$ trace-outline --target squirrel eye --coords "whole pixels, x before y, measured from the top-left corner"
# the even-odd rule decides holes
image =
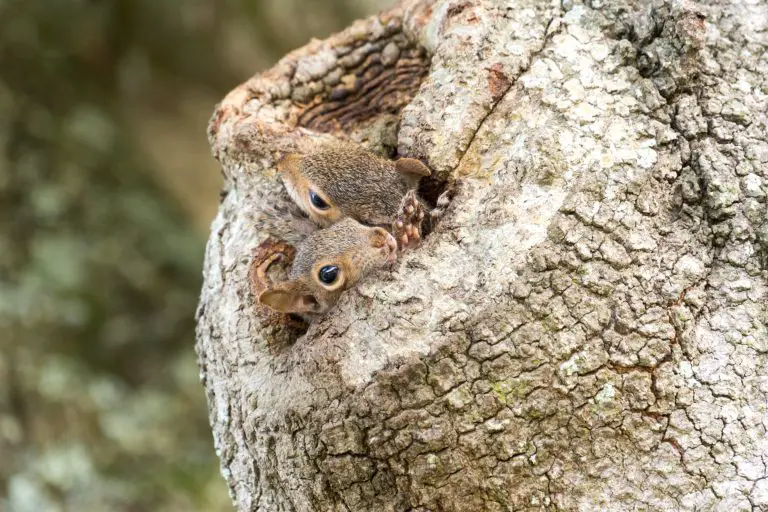
[[[329,206],[318,194],[311,190],[310,189],[309,194],[310,200],[313,206],[321,210],[325,210],[329,208]]]
[[[326,265],[319,270],[318,275],[319,280],[323,283],[329,285],[336,281],[338,277],[339,271],[338,267],[334,265]]]

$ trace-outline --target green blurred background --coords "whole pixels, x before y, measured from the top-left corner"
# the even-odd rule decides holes
[[[218,204],[219,168],[211,156],[204,133],[214,105],[227,91],[312,37],[324,37],[352,21],[393,4],[385,0],[0,0],[0,265],[0,512],[85,511],[232,510],[215,457],[194,352],[193,316],[201,283],[202,257],[208,226]]]

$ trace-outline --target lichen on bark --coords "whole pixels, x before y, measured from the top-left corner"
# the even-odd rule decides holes
[[[231,186],[212,228],[198,319],[198,352],[218,454],[235,503],[242,510],[629,510],[750,510],[768,507],[768,416],[766,298],[768,125],[765,77],[768,73],[766,2],[519,2],[414,0],[323,42],[314,42],[234,91],[213,116],[210,139]],[[442,180],[458,180],[460,190],[447,217],[421,248],[405,256],[394,271],[371,276],[293,344],[271,351],[274,329],[266,329],[254,307],[247,280],[250,250],[268,235],[259,217],[286,199],[274,174],[274,158],[282,151],[308,147],[331,135],[351,138],[383,153],[394,136],[398,154],[422,158]],[[345,125],[325,125],[320,132],[299,125],[304,105],[329,103],[333,90],[323,77],[354,74],[342,61],[352,47],[381,62],[391,42],[421,58],[426,74],[415,73],[398,111],[372,108]],[[364,77],[358,87],[376,89],[375,78]]]

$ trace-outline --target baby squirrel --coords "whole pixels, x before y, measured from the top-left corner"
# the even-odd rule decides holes
[[[274,285],[270,284],[258,297],[258,302],[278,312],[298,314],[308,320],[329,310],[335,303],[343,291],[353,286],[366,274],[376,268],[395,261],[397,253],[397,243],[392,235],[382,228],[365,226],[347,217],[329,227],[310,234],[298,245],[293,263],[287,279]],[[264,281],[265,271],[281,254],[276,254],[260,264],[258,273]]]
[[[421,238],[424,213],[430,209],[416,194],[420,178],[431,176],[431,171],[419,160],[406,158],[390,161],[353,144],[340,143],[326,146],[306,155],[288,154],[278,162],[278,169],[289,194],[297,205],[319,226],[326,227],[345,217],[350,217],[364,224],[391,229],[401,249],[417,245]],[[427,221],[429,228],[435,214],[431,214]]]

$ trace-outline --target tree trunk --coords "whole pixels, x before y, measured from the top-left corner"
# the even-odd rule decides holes
[[[504,510],[768,510],[768,343],[766,301],[768,270],[768,81],[768,6],[767,2],[587,2],[419,0],[358,24],[325,41],[314,41],[232,92],[211,119],[210,139],[228,184],[208,245],[198,323],[197,349],[222,471],[239,510],[461,511]],[[436,172],[435,188],[446,180],[459,182],[459,191],[440,227],[391,271],[381,271],[344,296],[336,308],[293,342],[284,322],[257,309],[248,279],[251,251],[270,235],[264,216],[282,211],[287,201],[275,173],[275,158],[282,151],[306,148],[329,136],[351,138],[376,150],[421,158]]]

